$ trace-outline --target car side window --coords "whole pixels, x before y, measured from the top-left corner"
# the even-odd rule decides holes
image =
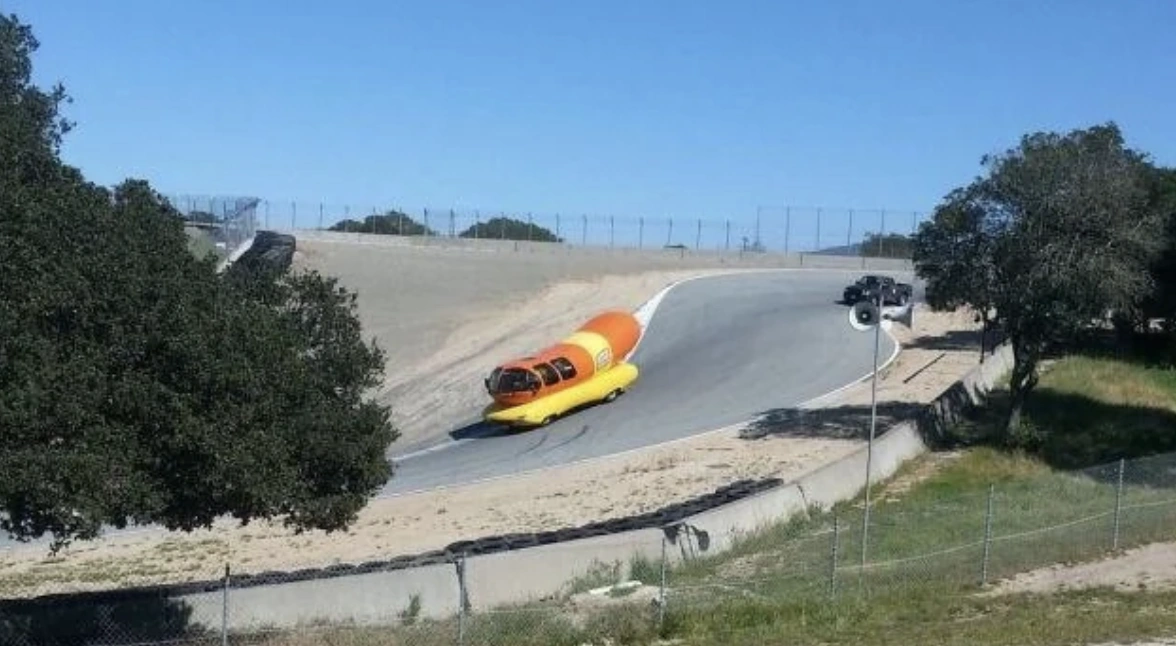
[[[571,379],[575,377],[577,373],[573,364],[567,359],[563,357],[559,357],[552,360],[551,363],[559,373],[563,379]]]
[[[546,363],[541,363],[533,366],[534,370],[542,377],[545,385],[550,386],[554,385],[560,381],[559,373],[550,365]]]

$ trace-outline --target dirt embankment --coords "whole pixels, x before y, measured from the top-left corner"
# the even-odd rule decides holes
[[[502,359],[537,349],[564,335],[591,316],[607,308],[634,309],[665,286],[680,279],[738,269],[721,258],[681,258],[675,254],[612,254],[574,250],[563,253],[494,251],[338,242],[300,239],[294,262],[297,268],[311,268],[339,278],[342,285],[358,293],[358,313],[366,334],[374,336],[387,354],[385,377],[376,397],[393,405],[393,421],[402,434],[393,450],[404,453],[443,435],[475,417],[486,403],[481,379]]]

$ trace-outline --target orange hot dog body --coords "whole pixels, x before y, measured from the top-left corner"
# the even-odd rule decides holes
[[[641,325],[632,313],[624,311],[606,311],[587,321],[568,337],[529,356],[504,363],[496,367],[487,381],[487,387],[494,401],[503,406],[518,406],[564,390],[583,382],[621,362],[635,347],[641,335]]]

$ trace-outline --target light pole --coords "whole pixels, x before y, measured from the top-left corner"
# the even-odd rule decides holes
[[[868,543],[868,536],[870,513],[870,489],[873,446],[876,428],[877,410],[877,390],[878,366],[881,330],[882,326],[876,315],[873,319],[874,341],[871,386],[871,408],[870,423],[867,447],[867,457],[865,473],[865,490],[863,522],[862,533],[861,568],[859,572],[859,582],[864,581],[864,569],[866,564]],[[881,316],[881,291],[879,290],[876,304],[877,312]]]

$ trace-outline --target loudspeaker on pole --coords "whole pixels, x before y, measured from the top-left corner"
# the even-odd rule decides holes
[[[894,310],[883,313],[883,320],[898,323],[908,328],[912,328],[913,322],[913,303],[908,303]]]
[[[875,325],[879,323],[881,314],[880,309],[876,304],[870,301],[859,301],[853,305],[849,312],[849,321],[851,326],[860,331],[866,331],[870,329]]]
[[[887,322],[901,324],[908,328],[912,328],[913,318],[913,304],[909,303],[898,308],[883,309],[873,302],[869,301],[859,301],[849,311],[849,323],[855,329],[861,331],[867,331],[880,324],[887,328]]]

